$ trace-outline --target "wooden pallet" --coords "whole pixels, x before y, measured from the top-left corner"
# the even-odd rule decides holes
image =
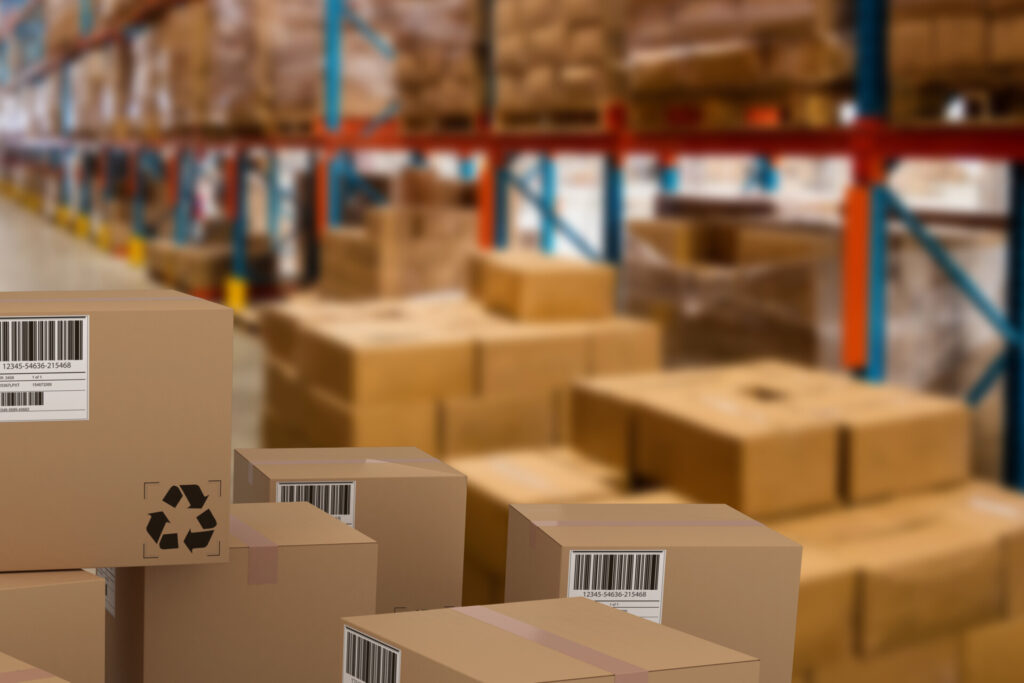
[[[940,78],[898,79],[892,85],[890,95],[890,118],[900,125],[919,127],[958,125],[981,127],[1024,123],[1024,88],[1021,84],[1024,74],[1018,73],[1012,76],[990,71],[957,78],[955,74]],[[949,118],[949,113],[955,113],[955,121]]]
[[[660,134],[689,129],[697,130],[764,129],[825,129],[839,125],[840,105],[850,96],[838,87],[809,89],[764,91],[756,92],[674,93],[634,95],[628,104],[629,128],[640,133]]]
[[[595,105],[585,105],[578,107],[561,106],[543,109],[521,109],[512,107],[500,108],[495,112],[494,122],[497,131],[502,133],[545,134],[596,134],[608,132],[612,126],[617,105],[603,102]]]
[[[454,113],[423,115],[406,115],[402,117],[402,126],[405,132],[415,135],[465,135],[479,131],[481,115],[476,112],[462,112]]]

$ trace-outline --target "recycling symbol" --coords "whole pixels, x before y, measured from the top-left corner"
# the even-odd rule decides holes
[[[179,548],[182,543],[191,553],[208,547],[218,522],[212,512],[205,507],[209,498],[198,485],[174,485],[168,491],[161,501],[172,510],[187,509],[191,514],[194,510],[194,525],[186,530],[183,541],[180,537],[180,530],[167,530],[172,521],[164,510],[150,514],[147,526],[147,533],[161,550],[174,550]],[[183,501],[187,507],[182,508]]]

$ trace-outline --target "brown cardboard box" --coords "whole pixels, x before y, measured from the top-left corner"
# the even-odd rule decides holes
[[[856,612],[857,566],[852,562],[814,547],[804,548],[801,572],[800,595],[797,619],[794,669],[798,672],[807,673],[820,667],[851,659],[854,655]]]
[[[0,574],[0,651],[75,683],[102,683],[104,679],[103,634],[102,630],[104,589],[103,580],[83,571]]]
[[[534,393],[454,398],[442,402],[440,410],[440,430],[441,452],[445,457],[492,452],[496,450],[552,446],[555,440],[556,418],[555,393],[542,391]]]
[[[412,446],[428,451],[436,451],[438,446],[437,406],[430,400],[418,401],[377,403],[368,405],[346,403],[328,392],[314,387],[309,387],[300,395],[302,412],[300,424],[302,432],[314,447],[363,447]]]
[[[510,513],[506,597],[509,602],[562,597],[590,597],[656,622],[753,654],[760,659],[762,683],[791,683],[800,574],[801,546],[724,505],[514,505]],[[635,562],[640,568],[629,581],[610,581],[617,563]],[[643,591],[643,598],[626,602],[616,596],[623,590]]]
[[[67,683],[66,679],[56,677],[38,668],[0,652],[0,680],[17,681],[38,681],[56,683]]]
[[[478,336],[477,349],[478,384],[480,393],[496,395],[548,391],[567,386],[573,381],[585,375],[587,368],[588,339],[584,327],[576,325],[537,325],[525,324],[482,330]]]
[[[594,375],[620,374],[651,371],[661,368],[664,363],[660,328],[654,322],[629,318],[615,318],[610,320],[593,323],[590,328],[590,334],[587,372]]]
[[[494,576],[504,577],[506,565],[506,541],[508,525],[509,505],[515,503],[577,502],[609,497],[618,494],[621,483],[614,471],[582,459],[570,450],[556,448],[508,452],[479,457],[449,459],[448,464],[468,477],[466,534],[467,558]]]
[[[0,516],[25,521],[0,527],[0,571],[223,562],[226,558],[215,550],[224,540],[229,496],[232,345],[232,314],[227,308],[172,292],[0,293],[0,320],[4,334],[33,329],[40,339],[59,343],[29,350],[4,344],[0,385],[4,394],[26,392],[42,406],[0,409],[0,440],[5,444],[0,459]],[[43,316],[40,327],[25,327],[25,317]],[[57,316],[67,325],[41,325]],[[193,534],[189,548],[185,545],[186,534]]]
[[[985,625],[969,630],[964,636],[963,642],[964,672],[963,679],[964,683],[1014,683],[1019,680],[1024,669],[1024,654],[1020,646],[1024,639],[1024,619],[1019,618]]]
[[[235,503],[308,501],[375,540],[379,547],[377,597],[377,613],[441,608],[460,605],[462,590],[461,571],[464,549],[466,476],[415,448],[288,449],[272,450],[248,449],[235,452]]]
[[[474,293],[486,306],[497,312],[523,320],[575,320],[608,317],[614,314],[616,281],[615,270],[606,266],[556,259],[528,252],[489,252],[478,256],[475,264]]]
[[[265,405],[283,425],[294,431],[299,431],[303,422],[304,401],[302,395],[304,388],[297,371],[292,363],[268,355],[264,362],[264,387]]]
[[[462,604],[466,606],[499,604],[504,602],[505,587],[504,574],[496,574],[491,572],[471,559],[467,557],[463,569],[463,585]]]
[[[362,680],[359,654],[391,659],[399,670],[394,679],[409,683],[426,683],[430,681],[475,681],[496,680],[496,676],[516,681],[610,681],[643,672],[645,678],[686,681],[690,683],[755,683],[758,679],[758,664],[755,658],[678,631],[639,620],[583,599],[559,600],[403,614],[351,618],[344,620],[345,672]]]
[[[377,543],[307,504],[232,505],[230,563],[218,566],[119,568],[109,576],[108,591],[107,634],[108,682],[113,683],[176,683],[186,680],[248,681],[340,681],[340,654],[336,624],[347,615],[372,613],[376,603]]]
[[[879,656],[845,662],[818,670],[811,677],[812,683],[863,683],[867,681],[910,683],[943,683],[960,681],[962,657],[958,637],[951,636],[922,643]]]
[[[297,351],[301,374],[308,380],[348,401],[359,403],[413,401],[471,394],[473,386],[473,356],[471,342],[467,336],[435,330],[410,322],[393,324],[375,323],[304,327],[299,337]]]
[[[636,467],[640,475],[706,502],[723,502],[758,517],[796,513],[831,506],[839,502],[839,434],[833,422],[795,409],[791,402],[776,394],[745,393],[728,387],[702,386],[648,397],[638,412],[636,427]]]

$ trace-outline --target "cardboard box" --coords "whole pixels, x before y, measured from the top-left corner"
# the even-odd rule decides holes
[[[435,330],[411,323],[369,323],[303,327],[298,342],[297,350],[300,372],[307,380],[347,401],[360,404],[425,400],[472,394],[474,377],[472,344],[467,336]]]
[[[879,656],[845,662],[815,671],[811,678],[814,683],[862,683],[866,681],[912,683],[929,683],[961,680],[961,666],[962,660],[959,640],[955,635],[919,644]]]
[[[796,513],[833,506],[839,502],[839,434],[833,422],[797,409],[782,395],[735,391],[728,387],[703,386],[649,396],[639,408],[636,425],[636,469],[642,477],[677,489],[701,501],[726,503],[756,517]]]
[[[586,374],[588,361],[588,339],[585,329],[576,325],[532,325],[527,324],[482,330],[477,337],[477,367],[479,393],[486,395],[503,395],[556,390],[569,385]]]
[[[852,659],[855,651],[856,595],[858,574],[856,564],[848,559],[839,557],[814,547],[804,548],[801,571],[800,594],[797,618],[794,668],[796,672],[807,673],[820,667]]]
[[[176,683],[187,680],[250,681],[335,681],[341,679],[337,625],[342,617],[373,612],[376,603],[377,545],[373,540],[305,503],[233,505],[231,518],[230,563],[219,566],[120,568],[109,574],[107,611],[108,679],[109,683]]]
[[[0,391],[31,406],[0,408],[0,440],[5,444],[0,460],[0,516],[25,522],[0,526],[0,571],[226,562],[216,548],[224,543],[229,494],[231,417],[232,317],[230,309],[176,293],[148,290],[144,292],[0,293],[0,323],[8,341],[0,352]],[[30,348],[9,343],[28,331],[43,344]]]
[[[67,683],[66,679],[56,677],[38,668],[0,652],[0,679],[5,679],[11,681],[39,681],[55,683],[63,682]]]
[[[616,279],[615,270],[607,266],[557,259],[529,252],[490,252],[478,255],[475,265],[474,282],[474,295],[487,307],[497,312],[522,320],[576,320],[608,317],[614,314],[615,304]]]
[[[556,398],[553,392],[532,393],[491,396],[479,396],[449,399],[441,403],[440,411],[440,452],[445,456],[453,456],[494,452],[499,450],[551,446],[555,441]]]
[[[614,496],[620,492],[622,482],[613,470],[584,460],[568,449],[545,449],[507,452],[488,456],[450,459],[447,463],[468,477],[466,536],[467,557],[493,576],[504,577],[506,565],[506,543],[510,503],[564,503],[584,501]]]
[[[375,403],[369,405],[351,404],[339,399],[331,393],[314,387],[308,387],[300,396],[302,412],[300,419],[301,430],[311,445],[318,447],[365,447],[410,446],[436,452],[438,445],[437,405],[430,400],[401,402]]]
[[[104,595],[104,581],[82,570],[65,572],[0,574],[0,651],[75,683],[102,683],[104,679],[103,609]]]
[[[466,476],[415,448],[339,449],[250,449],[235,451],[235,503],[306,501],[374,539],[379,547],[376,613],[443,608],[461,604],[465,522]]]
[[[969,630],[963,637],[963,683],[1014,683],[1020,680],[1021,672],[1024,668],[1024,653],[1019,645],[1024,641],[1024,619],[1019,618],[986,625]]]
[[[368,680],[363,668],[378,657],[393,663],[397,671],[395,680],[411,683],[446,680],[494,680],[497,672],[509,680],[536,681],[606,681],[638,675],[697,683],[755,683],[758,679],[758,664],[755,658],[681,632],[639,620],[583,599],[548,601],[344,619],[345,673],[357,680]]]
[[[463,584],[462,605],[467,606],[499,604],[504,602],[505,586],[505,580],[504,573],[497,574],[490,571],[467,556],[463,569]]]
[[[660,368],[664,365],[661,331],[655,322],[630,318],[615,318],[610,320],[593,323],[590,332],[587,372],[592,375],[609,375],[652,371]]]
[[[587,597],[645,618],[759,657],[761,683],[791,683],[801,560],[801,546],[726,506],[680,505],[513,505],[510,513],[506,597],[509,602],[564,597]],[[642,592],[634,601],[621,600],[622,590]],[[615,570],[632,564],[638,567],[630,577]]]

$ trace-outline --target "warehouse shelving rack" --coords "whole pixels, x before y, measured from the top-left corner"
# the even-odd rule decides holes
[[[342,120],[342,23],[347,21],[386,55],[392,48],[350,10],[346,0],[326,0],[326,108],[323,124],[307,137],[212,140],[167,136],[156,141],[76,141],[68,137],[4,141],[3,149],[40,163],[65,164],[67,154],[75,150],[124,155],[134,186],[140,173],[161,174],[178,189],[179,209],[192,153],[215,149],[225,157],[229,214],[235,218],[234,278],[228,301],[240,307],[246,299],[246,222],[245,173],[252,148],[270,149],[272,179],[274,150],[280,147],[308,147],[315,156],[317,230],[322,235],[341,213],[343,178],[350,189],[361,189],[351,157],[362,151],[399,150],[410,152],[413,163],[422,163],[427,153],[446,152],[461,155],[460,174],[466,180],[475,173],[470,157],[481,155],[479,242],[484,247],[504,248],[509,244],[508,197],[512,189],[538,208],[542,217],[540,246],[553,251],[556,235],[562,235],[586,255],[614,262],[621,260],[625,240],[623,163],[629,154],[651,154],[659,160],[662,191],[677,192],[680,180],[674,161],[684,155],[743,153],[770,159],[780,155],[843,156],[851,160],[855,176],[845,204],[843,318],[843,360],[847,367],[874,381],[885,378],[887,232],[893,217],[901,222],[1005,339],[1007,349],[983,374],[968,399],[976,404],[991,390],[1000,376],[1007,375],[1007,481],[1024,489],[1024,126],[899,128],[887,121],[888,86],[886,76],[887,0],[857,0],[857,121],[849,128],[821,130],[680,131],[658,136],[631,133],[621,112],[612,110],[603,132],[583,134],[507,134],[482,128],[463,135],[405,135],[386,112],[376,121]],[[986,297],[909,208],[887,186],[893,165],[908,157],[969,157],[1008,162],[1012,166],[1008,314]],[[602,245],[589,245],[556,211],[555,154],[591,153],[604,158],[604,221]],[[185,0],[149,0],[116,27],[97,33],[83,22],[83,41],[61,59],[32,65],[19,79],[32,79],[59,67],[65,75],[68,62],[83,51],[118,38],[127,28]],[[38,0],[26,0],[0,28],[0,46],[37,15]],[[525,177],[512,172],[512,160],[527,153],[539,157],[536,169]],[[276,183],[269,183],[271,229],[278,213]],[[91,170],[107,174],[110,164],[99,162]],[[766,187],[773,185],[770,171],[764,174]],[[62,186],[62,201],[71,194]],[[136,198],[136,216],[142,215]]]

